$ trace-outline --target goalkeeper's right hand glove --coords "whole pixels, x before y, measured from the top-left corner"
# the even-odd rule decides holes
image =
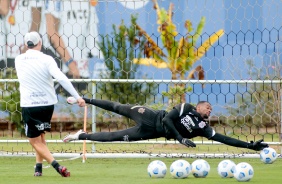
[[[184,145],[188,147],[196,147],[196,144],[190,140],[186,138],[182,138],[181,142],[180,140],[179,142]]]
[[[263,150],[265,148],[269,147],[267,143],[263,143],[263,139],[262,139],[260,140],[259,140],[255,142],[251,141],[248,146],[249,149],[254,149],[252,150],[258,151]]]

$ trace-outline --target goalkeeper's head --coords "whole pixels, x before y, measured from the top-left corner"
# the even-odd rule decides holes
[[[41,50],[42,43],[42,39],[40,34],[37,32],[29,32],[28,34],[27,32],[24,38],[25,44],[27,47],[28,48],[30,49]]]
[[[196,110],[204,119],[208,119],[209,115],[210,116],[212,109],[212,107],[210,103],[206,101],[200,101],[196,106]]]

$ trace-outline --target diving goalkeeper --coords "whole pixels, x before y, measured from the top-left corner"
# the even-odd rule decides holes
[[[168,112],[164,110],[154,110],[145,106],[135,105],[127,105],[105,100],[91,99],[83,98],[85,102],[109,111],[122,115],[135,121],[136,125],[128,129],[114,132],[97,132],[89,134],[81,130],[74,134],[70,134],[64,137],[63,141],[68,142],[76,140],[89,140],[102,142],[123,141],[134,141],[151,139],[163,137],[167,139],[176,139],[182,144],[188,147],[196,147],[196,144],[189,139],[199,136],[231,146],[250,149],[259,151],[269,146],[268,144],[263,142],[263,140],[259,140],[255,142],[246,142],[223,135],[215,132],[206,120],[208,119],[212,110],[212,107],[210,103],[206,101],[200,101],[195,107],[188,103],[177,104],[172,110]],[[70,104],[78,103],[76,99],[72,97],[68,97],[67,102]]]

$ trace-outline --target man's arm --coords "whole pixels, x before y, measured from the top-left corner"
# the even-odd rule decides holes
[[[39,32],[40,25],[41,21],[41,9],[43,8],[39,7],[31,7],[31,17],[32,19],[30,28],[29,32],[34,31]]]
[[[165,131],[166,136],[171,137],[171,136],[168,136],[172,134],[172,136],[180,142],[182,144],[188,147],[196,147],[196,146],[193,142],[186,138],[183,138],[182,136],[177,130],[174,125],[173,121],[179,117],[179,113],[178,110],[174,109],[173,109],[164,117],[162,121]]]
[[[6,16],[8,14],[9,10],[9,6],[10,0],[0,0],[0,15],[2,15]]]
[[[217,133],[215,133],[215,135],[209,139],[219,142],[220,142],[224,144],[236,147],[246,148],[254,150],[259,151],[267,147],[269,146],[267,145],[269,144],[261,142],[264,140],[260,140],[255,142],[251,141],[250,143],[246,142],[236,139],[230,137]]]
[[[172,135],[175,139],[180,140],[182,140],[183,137],[180,134],[176,129],[173,123],[173,121],[179,117],[179,115],[178,110],[174,109],[172,110],[164,117],[162,121],[165,131],[166,135]]]
[[[60,20],[52,15],[51,13],[47,13],[45,16],[46,18],[48,39],[49,37],[50,41],[50,42],[55,49],[59,54],[62,59],[63,57],[64,62],[66,63],[70,70],[70,74],[72,74],[74,78],[79,78],[80,76],[79,71],[77,67],[76,63],[72,58],[63,40],[58,31],[59,30]]]
[[[48,56],[50,60],[47,66],[49,72],[63,87],[65,89],[75,98],[76,98],[79,106],[81,107],[85,106],[85,102],[83,98],[81,97],[80,96],[73,86],[72,84],[66,76],[58,67],[54,59],[50,56]]]

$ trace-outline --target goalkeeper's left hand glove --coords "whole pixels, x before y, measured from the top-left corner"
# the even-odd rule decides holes
[[[182,144],[188,147],[196,147],[196,144],[190,140],[186,138],[181,138],[183,139],[179,142]]]
[[[258,151],[263,150],[265,148],[269,147],[267,143],[263,143],[263,139],[262,139],[260,140],[259,140],[255,142],[251,141],[248,146],[249,149],[254,149],[252,150]]]

